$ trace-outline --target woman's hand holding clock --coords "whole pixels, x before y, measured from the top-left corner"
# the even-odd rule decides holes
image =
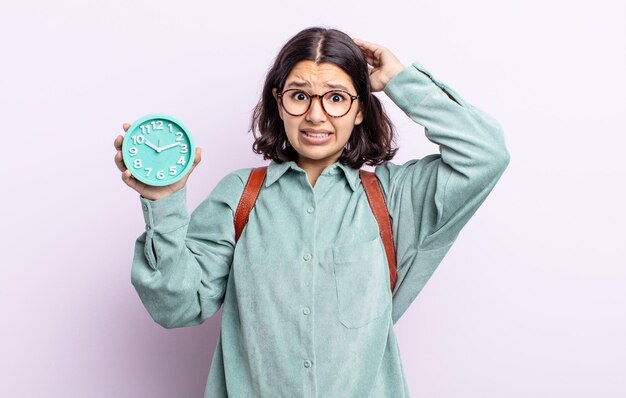
[[[155,200],[161,199],[170,195],[178,191],[184,187],[189,177],[201,159],[201,147],[196,147],[195,156],[192,168],[186,175],[176,182],[170,185],[162,186],[156,186],[148,185],[140,181],[133,177],[123,161],[122,153],[123,135],[118,135],[114,141],[114,146],[117,152],[114,158],[116,164],[118,168],[122,173],[122,179],[129,187],[133,189],[146,199]],[[155,145],[148,145],[146,141],[146,145],[159,152],[166,150],[179,145],[177,142],[162,148]],[[124,123],[123,128],[125,132],[132,126],[128,123]]]

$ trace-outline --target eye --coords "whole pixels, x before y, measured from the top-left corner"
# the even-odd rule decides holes
[[[330,102],[337,103],[347,100],[347,96],[343,93],[339,92],[330,92],[328,96]]]
[[[301,91],[296,91],[292,93],[291,92],[290,98],[296,101],[307,101],[308,99],[308,95],[305,93]]]

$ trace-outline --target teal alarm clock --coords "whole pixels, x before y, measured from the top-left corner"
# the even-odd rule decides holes
[[[143,117],[136,121],[126,132],[122,146],[122,155],[124,163],[134,178],[148,185],[155,186],[165,186],[175,183],[185,176],[192,168],[195,156],[195,147],[193,139],[188,129],[179,121],[172,117],[160,114],[151,114]]]

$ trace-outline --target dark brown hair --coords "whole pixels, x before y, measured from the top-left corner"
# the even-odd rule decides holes
[[[267,74],[260,100],[253,110],[250,129],[254,135],[253,151],[279,163],[297,159],[297,153],[288,141],[282,120],[279,114],[278,104],[273,95],[273,88],[281,91],[292,68],[300,61],[309,60],[318,63],[328,62],[336,65],[350,76],[359,96],[360,104],[364,113],[364,118],[361,124],[355,126],[339,160],[343,164],[359,169],[364,163],[373,166],[393,158],[396,152],[394,126],[385,112],[379,99],[371,93],[368,65],[360,49],[349,36],[339,30],[316,27],[312,27],[300,31],[284,45]]]

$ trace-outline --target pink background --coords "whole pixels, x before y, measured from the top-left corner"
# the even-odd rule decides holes
[[[167,113],[185,122],[204,151],[203,160],[189,181],[189,208],[194,209],[222,176],[235,169],[264,163],[251,152],[252,135],[247,133],[250,113],[258,98],[265,73],[283,42],[304,27],[322,24],[388,47],[407,65],[416,60],[475,105],[491,114],[503,124],[512,161],[503,178],[463,232],[423,292],[396,326],[409,385],[414,397],[626,397],[626,262],[623,255],[625,211],[624,122],[626,7],[618,1],[371,1],[214,3],[185,1],[3,1],[0,7],[0,110],[3,126],[3,183],[1,204],[0,331],[0,397],[201,397],[220,328],[219,314],[199,327],[167,331],[151,321],[129,281],[133,244],[144,228],[138,195],[123,184],[113,161],[113,140],[123,125],[151,112]],[[418,127],[381,93],[401,136],[397,163],[438,151]]]

